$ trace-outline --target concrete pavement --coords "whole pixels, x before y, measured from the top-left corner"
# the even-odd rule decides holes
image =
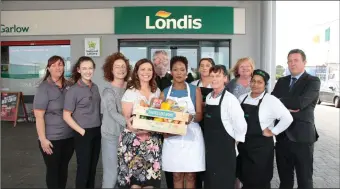
[[[45,167],[40,153],[38,147],[37,137],[34,124],[20,123],[14,129],[11,123],[6,122],[2,122],[1,129],[1,188],[46,188],[45,181]],[[315,144],[314,167],[314,188],[339,188],[339,109],[337,109],[332,106],[323,104],[317,106],[315,114],[316,116],[316,125],[320,136],[319,141]],[[70,162],[67,188],[73,188],[74,186],[76,167],[75,154]],[[96,187],[101,188],[102,168],[102,164],[100,160],[97,169]],[[272,183],[272,188],[278,188],[279,180],[276,169]],[[162,186],[165,188],[165,183],[163,178]]]

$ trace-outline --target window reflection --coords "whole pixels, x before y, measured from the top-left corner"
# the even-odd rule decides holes
[[[70,45],[53,45],[49,46],[5,46],[1,47],[2,54],[1,65],[1,74],[2,78],[24,79],[41,78],[45,75],[46,67],[48,60],[51,56],[56,55],[63,57],[65,61],[65,76],[68,77],[71,75]]]
[[[119,51],[123,54],[124,54],[124,56],[128,58],[131,66],[134,67],[134,66],[138,60],[142,59],[147,57],[147,48],[145,47],[120,47]]]

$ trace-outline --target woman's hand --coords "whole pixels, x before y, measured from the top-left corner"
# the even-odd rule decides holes
[[[127,129],[136,134],[137,135],[147,134],[149,132],[147,131],[139,129],[136,129],[132,127],[133,120],[134,116],[133,116],[129,118],[127,122]]]
[[[263,136],[270,137],[274,136],[274,134],[270,131],[272,130],[270,130],[267,128],[263,130]]]
[[[132,125],[133,120],[134,116],[130,117],[127,121],[127,129],[131,131],[132,132],[136,133],[137,131],[137,129],[133,128]]]
[[[186,123],[187,125],[190,124],[193,119],[193,116],[195,115],[189,114],[189,117],[187,122]]]
[[[79,134],[83,136],[85,135],[85,129],[82,129]]]
[[[49,155],[53,154],[52,147],[53,149],[53,146],[51,142],[47,139],[46,138],[44,139],[40,139],[40,143],[42,148],[45,153]]]

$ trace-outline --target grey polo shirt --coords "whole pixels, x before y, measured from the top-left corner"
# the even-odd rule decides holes
[[[64,100],[66,92],[69,87],[66,83],[61,89],[49,78],[42,82],[39,86],[36,94],[34,97],[33,108],[36,109],[45,110],[44,118],[45,124],[45,132],[47,140],[59,140],[73,137],[72,130],[63,119],[63,112]]]
[[[79,81],[76,83],[67,91],[64,104],[64,110],[71,112],[74,120],[78,123],[80,127],[84,128],[92,128],[101,126],[100,105],[101,99],[98,87],[96,84],[92,83],[90,85],[86,85],[80,78]]]

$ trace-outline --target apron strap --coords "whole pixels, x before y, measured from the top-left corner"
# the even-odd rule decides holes
[[[221,97],[219,102],[219,106],[220,106],[224,97],[226,90],[226,89],[225,87],[221,95]]]
[[[190,93],[191,95],[189,85],[187,82],[185,82],[187,90],[188,97],[190,97],[191,99]],[[171,93],[173,86],[174,85],[171,85],[168,91],[166,98],[167,99]]]
[[[265,96],[267,92],[265,92],[263,96],[260,100],[257,106],[259,107],[262,102],[262,101]]]
[[[248,95],[246,95],[246,96],[241,103],[242,104],[244,104],[244,101],[247,99]]]
[[[259,107],[262,102],[262,101],[265,96],[267,92],[266,91],[261,99],[260,99],[258,104],[257,107]],[[244,104],[245,100],[247,99],[248,95],[243,99],[243,102],[242,100],[241,105]]]
[[[186,82],[185,83],[186,83],[188,97],[192,98],[191,97],[189,84]]]
[[[197,88],[198,86],[199,88],[200,80],[198,80],[197,84]]]

